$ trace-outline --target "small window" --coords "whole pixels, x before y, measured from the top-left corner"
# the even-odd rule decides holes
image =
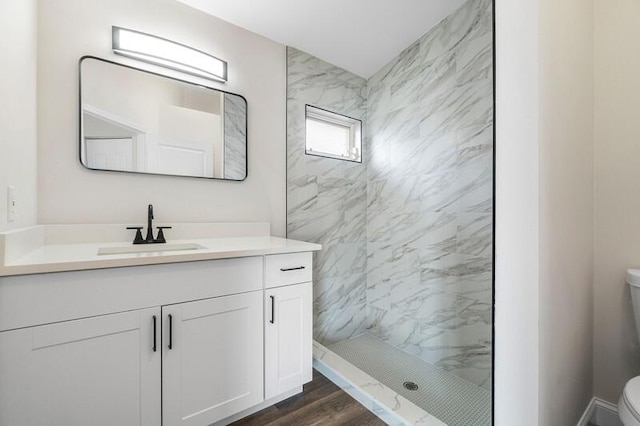
[[[325,110],[308,105],[306,105],[306,154],[321,156],[357,162],[361,162],[361,121]]]

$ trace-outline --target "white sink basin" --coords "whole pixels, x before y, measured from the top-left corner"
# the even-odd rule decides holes
[[[98,249],[97,255],[114,255],[125,254],[148,253],[161,253],[171,251],[187,251],[192,250],[205,249],[205,247],[194,243],[183,243],[181,244],[150,244],[134,245],[115,247],[102,247]]]

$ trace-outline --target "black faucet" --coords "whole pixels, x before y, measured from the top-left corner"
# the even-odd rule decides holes
[[[153,205],[149,203],[148,208],[148,220],[146,240],[142,238],[142,231],[143,227],[127,227],[127,229],[136,230],[136,234],[134,239],[133,244],[151,244],[166,243],[166,240],[164,236],[163,230],[173,228],[170,226],[163,226],[157,227],[158,231],[157,238],[154,238],[153,233],[153,227],[152,223],[154,218],[153,211]]]
[[[153,212],[153,205],[149,203],[148,208],[148,216],[147,229],[146,242],[149,243],[154,243],[155,241],[154,237],[153,236],[153,229],[152,225],[154,217]]]

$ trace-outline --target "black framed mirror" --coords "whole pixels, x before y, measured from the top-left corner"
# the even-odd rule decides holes
[[[79,150],[81,164],[87,169],[243,181],[247,175],[247,100],[242,96],[91,56],[83,56],[79,62],[80,84],[80,133]]]

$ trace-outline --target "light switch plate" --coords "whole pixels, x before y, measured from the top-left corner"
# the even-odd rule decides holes
[[[7,221],[12,222],[16,220],[17,210],[16,189],[12,186],[7,186]]]

